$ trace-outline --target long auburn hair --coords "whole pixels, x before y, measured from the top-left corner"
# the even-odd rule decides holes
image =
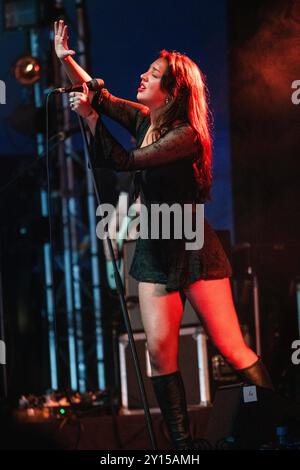
[[[204,201],[212,199],[210,192],[212,184],[212,145],[210,131],[211,116],[208,108],[207,99],[207,90],[204,76],[195,62],[192,61],[187,55],[174,51],[168,51],[164,49],[159,52],[159,57],[167,60],[167,68],[161,80],[161,89],[168,92],[171,98],[170,103],[165,106],[158,118],[158,123],[155,130],[162,136],[164,130],[169,129],[177,120],[188,122],[197,133],[197,137],[201,145],[202,149],[193,164],[200,200]]]

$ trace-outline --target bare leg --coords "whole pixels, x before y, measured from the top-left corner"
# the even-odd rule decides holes
[[[141,282],[139,284],[139,296],[142,319],[146,335],[152,371],[152,375],[151,379],[156,397],[169,432],[174,448],[182,450],[194,448],[189,428],[189,423],[185,393],[184,386],[180,372],[178,369],[178,342],[179,330],[183,312],[184,303],[179,292],[169,293],[165,291],[165,285]]]
[[[233,301],[230,282],[228,278],[214,280],[200,280],[193,283],[183,290],[184,292],[202,321],[209,335],[213,342],[227,361],[236,369],[241,369],[251,366],[257,359],[257,354],[247,346],[242,335]]]
[[[139,282],[139,297],[142,320],[146,336],[153,376],[171,373],[178,370],[178,362],[177,358],[178,350],[178,340],[180,325],[183,313],[184,304],[179,292],[169,293],[165,290],[165,285],[145,282]]]

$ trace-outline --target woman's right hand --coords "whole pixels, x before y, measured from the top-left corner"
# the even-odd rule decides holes
[[[67,56],[70,56],[75,55],[75,51],[68,48],[68,26],[64,24],[64,20],[54,21],[54,32],[55,36],[54,40],[55,50],[57,56],[60,60],[64,60]]]

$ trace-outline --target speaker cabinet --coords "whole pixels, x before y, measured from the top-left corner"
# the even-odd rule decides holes
[[[244,385],[238,384],[219,388],[216,393],[211,413],[209,419],[205,435],[205,439],[215,448],[220,449],[259,449],[262,445],[267,444],[276,439],[276,426],[281,425],[286,419],[288,415],[287,411],[287,407],[282,399],[272,391],[267,389],[252,385]],[[288,413],[292,414],[291,409]]]

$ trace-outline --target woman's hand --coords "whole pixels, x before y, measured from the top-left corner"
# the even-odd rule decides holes
[[[54,38],[55,51],[57,56],[60,60],[64,60],[66,57],[70,56],[75,55],[75,51],[68,48],[68,26],[64,24],[64,23],[64,20],[56,21],[54,23],[54,28],[55,40]]]
[[[71,110],[75,111],[78,114],[82,117],[85,118],[92,114],[94,110],[93,109],[90,103],[89,98],[89,90],[85,82],[82,84],[83,88],[83,92],[72,92],[69,94],[69,98]]]

